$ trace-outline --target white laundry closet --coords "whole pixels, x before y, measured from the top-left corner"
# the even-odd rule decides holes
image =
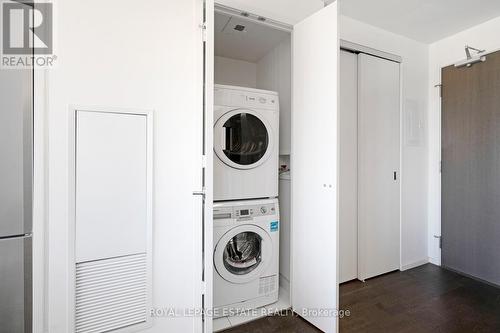
[[[342,50],[340,56],[340,115],[339,212],[339,265],[340,283],[355,279],[363,280],[379,275],[400,269],[400,85],[400,65],[397,58],[387,59],[377,54],[369,54],[353,50],[352,44],[350,50]]]
[[[337,328],[336,314],[318,315],[314,310],[336,311],[338,305],[337,260],[337,250],[335,246],[324,249],[324,244],[337,239],[336,193],[337,189],[337,78],[339,45],[337,37],[337,3],[333,3],[294,25],[281,23],[278,17],[263,8],[254,8],[256,12],[215,4],[214,12],[213,58],[208,54],[207,61],[213,60],[213,82],[207,82],[208,87],[216,86],[216,91],[222,87],[236,86],[277,92],[279,97],[279,166],[280,170],[279,203],[280,209],[279,270],[279,297],[277,302],[259,309],[260,316],[284,309],[292,309],[306,320],[326,332],[335,332]],[[248,315],[214,316],[213,331],[217,331],[252,320],[256,316]],[[313,259],[319,252],[329,258],[329,264]],[[213,284],[212,296],[217,294],[217,284]],[[212,36],[208,36],[208,49],[210,53],[210,40]],[[218,240],[218,236],[214,235],[213,246]],[[311,48],[324,52],[310,52]],[[213,207],[219,207],[220,203],[216,202]],[[214,260],[206,255],[206,260]],[[216,272],[213,266],[210,271]]]
[[[279,258],[279,298],[277,302],[265,307],[271,311],[290,308],[290,227],[291,203],[289,179],[291,143],[291,73],[292,69],[291,56],[292,51],[291,38],[291,32],[285,27],[271,26],[242,15],[232,9],[217,5],[214,21],[214,84],[219,85],[259,89],[278,93],[279,105],[279,141],[279,165],[284,174],[280,176],[279,209],[280,213]],[[243,316],[234,315],[215,319],[214,330],[236,325],[252,318],[247,315]],[[224,177],[219,171],[213,177]],[[219,292],[214,284],[214,293]],[[288,186],[283,182],[283,178],[288,182]],[[259,92],[250,90],[250,94]],[[214,239],[215,244],[219,239]]]

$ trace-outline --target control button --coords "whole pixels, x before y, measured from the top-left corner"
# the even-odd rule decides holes
[[[266,214],[267,212],[267,208],[265,207],[261,207],[260,210],[262,214]]]
[[[260,96],[259,101],[261,104],[265,104],[267,102],[266,98],[261,97]]]

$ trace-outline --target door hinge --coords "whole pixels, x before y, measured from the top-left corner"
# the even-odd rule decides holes
[[[207,30],[206,23],[203,23],[199,25],[199,26],[202,31],[202,38],[203,42],[206,42],[207,40]]]
[[[442,84],[437,84],[433,87],[438,88],[439,88],[439,97],[442,97],[442,86],[443,88]]]
[[[434,235],[434,238],[439,239],[439,248],[442,249],[442,244],[443,240],[442,236]]]
[[[207,290],[206,285],[207,285],[205,281],[202,281],[201,286],[201,291],[202,295],[206,295],[206,290],[207,292],[206,288]]]

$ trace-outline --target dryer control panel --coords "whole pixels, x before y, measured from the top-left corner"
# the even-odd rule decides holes
[[[220,106],[231,106],[256,109],[260,109],[279,110],[279,105],[278,96],[275,92],[252,89],[241,89],[241,90],[225,88],[221,88],[216,86],[214,90],[214,104]]]
[[[247,205],[242,206],[226,207],[220,207],[214,208],[213,215],[214,219],[244,219],[257,217],[262,216],[274,215],[277,213],[276,204],[272,203],[267,204]]]

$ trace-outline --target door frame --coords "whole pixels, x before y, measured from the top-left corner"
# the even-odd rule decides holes
[[[195,290],[195,298],[201,290],[201,304],[203,312],[201,325],[195,325],[194,333],[213,333],[213,275],[215,270],[213,256],[213,249],[214,245],[213,234],[213,162],[214,112],[214,28],[215,0],[198,0],[199,10],[197,11],[201,17],[197,18],[201,29],[201,42],[196,52],[197,56],[201,56],[199,63],[200,64],[199,75],[196,81],[202,83],[199,85],[201,100],[201,108],[203,120],[203,140],[202,144],[203,160],[203,216],[201,236],[201,244],[202,264],[200,268],[201,282],[200,290]]]
[[[68,289],[67,300],[69,305],[67,327],[69,332],[73,332],[76,327],[76,239],[76,170],[77,162],[76,158],[77,144],[77,114],[79,111],[88,112],[145,116],[147,129],[146,136],[147,145],[146,152],[147,175],[146,180],[147,184],[146,191],[147,200],[146,211],[146,238],[146,270],[147,292],[146,308],[151,309],[153,304],[153,227],[154,219],[153,215],[154,175],[153,147],[154,143],[153,130],[154,110],[148,109],[136,109],[116,107],[99,106],[79,105],[68,105],[68,135],[69,139],[68,150],[68,186],[68,227],[67,234],[68,254],[67,258],[68,272],[66,279]],[[119,330],[124,333],[137,331],[139,329],[143,330],[152,327],[153,323],[153,318],[149,315],[146,322],[142,324],[134,325]]]

